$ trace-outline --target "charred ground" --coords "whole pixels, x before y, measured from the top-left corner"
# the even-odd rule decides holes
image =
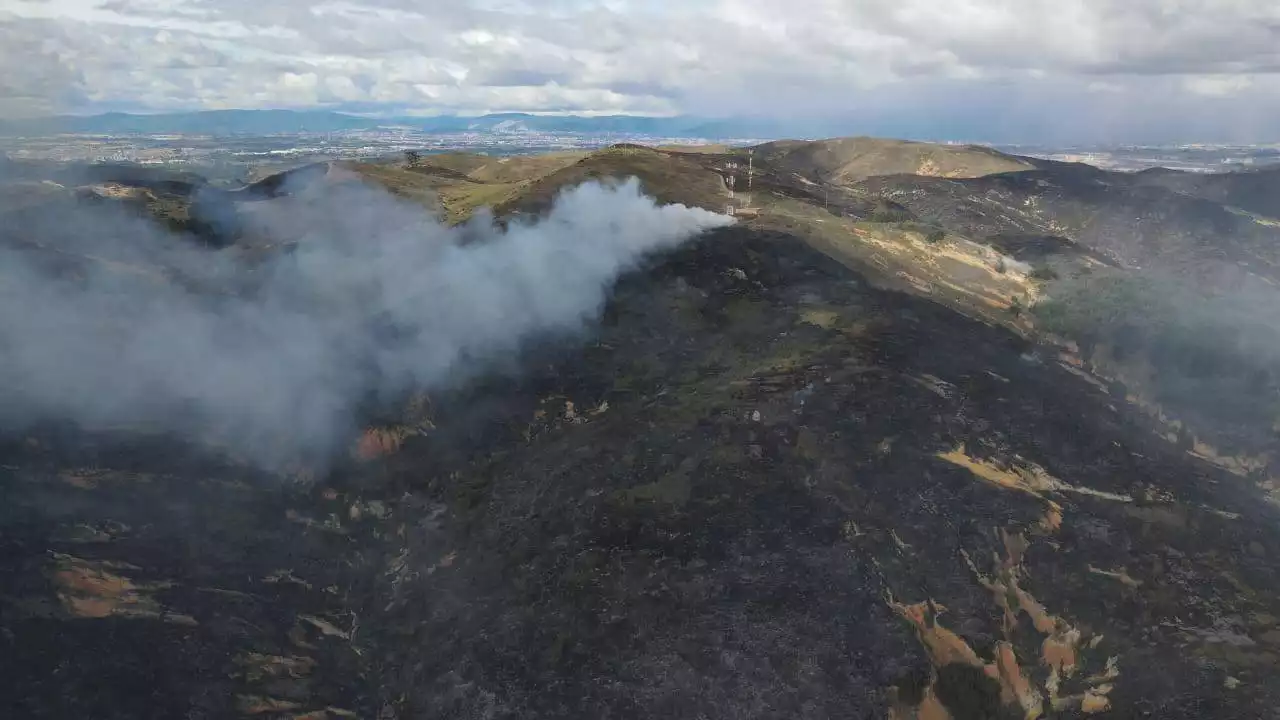
[[[1079,273],[1131,248],[1144,262],[1206,257],[1213,232],[1227,232],[1226,258],[1248,260],[1262,237],[1223,223],[1218,204],[1076,166],[990,175],[1024,159],[949,159],[946,172],[980,177],[883,176],[850,158],[830,177],[763,160],[748,184],[742,151],[689,153],[629,147],[514,166],[452,156],[411,169],[385,165],[310,171],[292,193],[362,175],[462,220],[479,204],[532,214],[543,209],[557,187],[589,178],[637,175],[660,200],[755,209],[737,228],[714,232],[622,279],[588,336],[527,347],[520,369],[384,410],[331,471],[266,475],[218,452],[167,438],[44,427],[7,439],[0,452],[4,514],[0,540],[4,705],[16,717],[544,718],[549,717],[1074,717],[1108,710],[1125,718],[1273,717],[1278,698],[1270,680],[1280,660],[1277,511],[1260,476],[1243,477],[1180,444],[1099,367],[1043,337],[1014,303],[1032,301],[1048,282],[1005,264],[1004,256]],[[1179,236],[1121,241],[1120,217],[1141,205]],[[270,182],[217,197],[220,211],[280,200]],[[22,237],[32,251],[95,263],[50,239]],[[214,245],[263,247],[262,239],[239,230]]]

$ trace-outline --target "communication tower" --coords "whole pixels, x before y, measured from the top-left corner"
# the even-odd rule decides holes
[[[748,150],[749,157],[747,179],[747,191],[740,196],[736,192],[736,174],[741,168],[741,163],[734,161],[727,161],[723,167],[724,174],[723,178],[730,202],[726,207],[726,214],[733,216],[750,217],[755,217],[760,213],[758,209],[752,206],[750,191],[753,185],[754,163],[753,150]]]

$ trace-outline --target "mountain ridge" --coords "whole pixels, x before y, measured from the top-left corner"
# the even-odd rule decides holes
[[[906,142],[866,141],[786,146],[780,154],[726,147],[691,153],[629,145],[524,159],[461,155],[304,166],[230,191],[125,171],[46,191],[0,225],[0,239],[59,268],[71,284],[96,262],[116,286],[181,280],[163,272],[165,253],[105,258],[90,236],[46,234],[31,220],[113,210],[172,222],[171,243],[191,242],[190,220],[217,219],[200,257],[213,262],[304,255],[310,227],[350,184],[394,194],[398,208],[434,213],[467,232],[491,221],[521,226],[545,218],[555,195],[584,181],[636,180],[658,201],[738,213],[737,222],[650,258],[614,282],[602,310],[574,336],[538,338],[498,373],[376,405],[333,468],[261,472],[213,448],[135,432],[91,433],[60,425],[0,436],[0,474],[11,501],[0,506],[0,568],[8,574],[0,627],[27,652],[0,655],[0,673],[17,680],[0,697],[34,717],[208,717],[707,718],[711,720],[854,717],[966,720],[1115,717],[1267,717],[1280,703],[1273,672],[1280,663],[1280,456],[1266,410],[1278,382],[1258,348],[1223,335],[1176,334],[1167,316],[1143,325],[1116,302],[1136,297],[1125,283],[1214,263],[1215,242],[1232,267],[1261,235],[1229,223],[1227,205],[1093,168]],[[1244,391],[1260,404],[1261,433],[1237,451],[1160,393],[1161,353],[1184,365],[1218,408]],[[231,272],[200,292],[234,293],[253,280]],[[356,269],[369,241],[360,233],[344,263]],[[958,176],[902,174],[926,161]],[[1130,248],[1137,263],[1109,263],[1102,253]],[[291,220],[283,230],[253,220],[274,211]],[[1172,316],[1206,303],[1174,297]],[[1078,302],[1045,317],[1040,306]]]

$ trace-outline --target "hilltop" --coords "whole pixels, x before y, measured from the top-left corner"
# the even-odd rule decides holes
[[[1190,173],[1156,168],[1139,173],[1137,179],[1139,183],[1165,187],[1176,191],[1268,217],[1280,217],[1280,166],[1265,166],[1226,173]]]
[[[905,718],[1268,717],[1280,696],[1270,679],[1280,658],[1280,503],[1270,350],[1254,328],[1228,338],[1198,332],[1220,318],[1164,284],[1215,276],[1266,287],[1275,279],[1274,226],[1239,177],[1168,181],[963,147],[861,139],[772,143],[746,148],[660,149],[623,145],[597,151],[499,159],[465,154],[308,166],[227,191],[96,176],[41,197],[28,183],[0,241],[69,264],[111,262],[120,282],[183,282],[162,254],[102,259],[84,239],[55,234],[33,221],[87,202],[121,203],[140,218],[169,222],[174,243],[198,242],[214,259],[285,252],[306,239],[309,211],[347,187],[375,187],[460,225],[488,206],[499,224],[533,222],[561,190],[586,180],[634,177],[657,200],[737,213],[739,222],[655,257],[620,279],[582,335],[534,341],[502,371],[373,407],[332,469],[265,472],[209,446],[162,434],[52,426],[2,438],[0,457],[8,501],[0,515],[5,637],[25,652],[4,654],[0,671],[15,681],[0,696],[27,717],[552,718]],[[267,234],[254,218],[277,212],[296,219],[289,237]],[[195,293],[246,293],[236,276]]]
[[[1033,169],[1031,162],[979,146],[949,146],[875,138],[859,137],[810,142],[802,141],[780,141],[768,143],[754,148],[762,165],[793,173],[813,181],[842,184],[875,176],[909,174],[931,177],[970,178],[998,173]]]

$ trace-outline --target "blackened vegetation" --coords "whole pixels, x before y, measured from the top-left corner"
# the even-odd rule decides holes
[[[1034,536],[1024,582],[1044,604],[1105,641],[1080,650],[1080,664],[1093,673],[1117,656],[1122,673],[1110,698],[1118,712],[1131,717],[1263,717],[1275,701],[1268,645],[1217,653],[1196,631],[1258,634],[1253,618],[1277,614],[1275,512],[1232,478],[1185,457],[1107,396],[1007,333],[910,296],[872,290],[860,277],[787,235],[719,231],[623,280],[589,341],[535,348],[524,371],[432,399],[432,431],[382,462],[346,465],[298,490],[164,439],[147,443],[41,433],[5,445],[3,546],[5,708],[29,718],[298,717],[335,708],[363,717],[550,718],[814,718],[883,716],[889,688],[908,701],[930,689],[957,719],[1009,713],[993,680],[972,666],[930,666],[915,630],[888,607],[885,597],[946,605],[941,618],[988,662],[1000,632],[1000,613],[961,559],[960,550],[984,563],[1001,549],[995,529],[1035,531],[1046,505],[1029,494],[991,485],[936,455],[958,448],[989,462],[1034,461],[1071,484],[1135,500],[1056,494],[1067,518],[1055,536]],[[55,592],[66,555],[130,581],[155,603],[125,606],[123,615],[78,618]],[[1044,681],[1034,641],[1017,646],[1031,679]],[[1097,575],[1090,568],[1128,571],[1140,589]]]
[[[1230,173],[1194,173],[1157,168],[1137,173],[1136,180],[1142,184],[1164,187],[1185,194],[1240,208],[1247,211],[1273,217],[1280,215],[1280,165],[1272,165],[1256,168],[1244,168]]]
[[[960,560],[960,549],[983,562],[997,550],[996,528],[1034,530],[1045,504],[1025,493],[994,487],[936,456],[960,446],[992,462],[1030,459],[1071,484],[1131,500],[1059,495],[1067,519],[1060,535],[1036,540],[1026,560],[1027,584],[1041,601],[1106,641],[1080,651],[1083,666],[1097,668],[1118,655],[1123,674],[1111,701],[1132,716],[1195,717],[1193,698],[1243,716],[1264,711],[1272,691],[1255,684],[1226,695],[1227,674],[1264,672],[1253,660],[1208,660],[1179,626],[1212,627],[1230,617],[1250,618],[1275,601],[1231,589],[1232,576],[1257,589],[1276,585],[1266,560],[1243,550],[1256,541],[1274,553],[1274,511],[1234,479],[1186,458],[1108,396],[1057,365],[1026,359],[1036,350],[1008,334],[907,296],[871,291],[857,277],[789,237],[734,231],[719,232],[621,284],[595,339],[587,347],[490,394],[465,394],[441,403],[440,418],[465,418],[484,432],[437,434],[411,444],[386,468],[392,496],[407,492],[406,545],[416,576],[392,574],[384,590],[394,599],[376,620],[385,668],[396,670],[385,695],[404,717],[861,717],[882,714],[885,688],[919,686],[923,652],[910,626],[887,609],[884,595],[946,604],[943,619],[981,653],[991,653],[1001,622],[990,597]],[[972,667],[944,666],[933,671],[935,691],[955,717],[993,717],[1001,703],[995,682]],[[1043,683],[1038,641],[1018,646],[1029,675]],[[801,319],[814,308],[839,308],[839,322],[825,329]],[[1139,590],[1091,571],[1123,568],[1142,584]],[[1164,649],[1159,662],[1137,660]]]
[[[1207,263],[1238,263],[1263,276],[1280,277],[1280,257],[1276,251],[1280,229],[1222,204],[1144,181],[1141,176],[1104,171],[1087,166],[1044,162],[1042,169],[960,179],[899,175],[869,178],[855,186],[862,192],[885,197],[900,204],[918,218],[978,240],[1013,236],[1044,235],[1063,236],[1119,264],[1194,273]]]
[[[1280,694],[1271,679],[1280,660],[1277,513],[1254,486],[1190,456],[1146,417],[1042,347],[914,296],[884,291],[790,235],[736,229],[714,232],[622,279],[588,337],[543,339],[525,350],[517,367],[439,394],[403,419],[415,426],[398,453],[368,462],[342,459],[325,475],[266,477],[212,450],[132,433],[92,436],[58,428],[7,439],[0,449],[0,677],[0,709],[22,718],[274,717],[317,718],[883,718],[891,699],[911,707],[935,696],[954,719],[1018,716],[995,679],[971,662],[935,661],[914,626],[889,603],[937,603],[936,621],[990,664],[1007,634],[1030,684],[1048,685],[1040,638],[1024,614],[1013,629],[977,573],[994,576],[1014,534],[1028,538],[1019,581],[1039,602],[1083,633],[1076,675],[1062,678],[1061,695],[1082,694],[1115,658],[1112,717],[1268,717]],[[898,207],[950,231],[965,230],[927,194],[880,202],[842,196],[835,208],[856,215]],[[1054,194],[1026,174],[992,180],[890,179],[891,189],[1021,188]],[[615,158],[656,186],[688,179],[683,159],[663,166],[655,154],[624,147]],[[595,160],[533,187],[518,209],[536,212],[565,179],[604,175],[612,167]],[[756,188],[818,202],[821,194],[764,171]],[[1038,489],[999,484],[1032,463],[1057,480]],[[1008,222],[1021,236],[1009,249],[1037,254],[1046,227]],[[721,204],[720,187],[668,187],[672,199]],[[1096,175],[1073,167],[1066,176],[1087,186]],[[1058,714],[1080,716],[1079,702]]]
[[[940,699],[956,720],[985,720],[995,718],[1006,718],[1012,720],[1018,716],[1002,706],[1000,695],[1000,686],[998,682],[984,674],[980,669],[958,663],[951,663],[938,669],[937,690]]]
[[[1278,303],[1269,286],[1239,284],[1232,293],[1220,294],[1204,291],[1172,276],[1153,274],[1139,275],[1108,271],[1063,280],[1050,285],[1051,298],[1036,307],[1036,315],[1044,329],[1077,340],[1082,358],[1100,373],[1115,376],[1119,397],[1132,393],[1158,405],[1182,422],[1181,433],[1187,437],[1192,430],[1212,446],[1228,454],[1267,457],[1277,448],[1276,426],[1280,421],[1280,382],[1275,369],[1280,356],[1280,338],[1272,321]],[[1265,474],[1268,468],[1259,465],[1255,471]],[[1191,439],[1183,441],[1191,449]]]
[[[1112,262],[1104,256],[1093,252],[1087,248],[1061,236],[1013,233],[988,236],[985,241],[997,250],[1019,261],[1041,266],[1050,261],[1061,258],[1070,258],[1078,261],[1086,259],[1095,261],[1099,264],[1114,266]]]
[[[331,618],[334,626],[349,630],[371,581],[367,568],[357,572],[360,555],[348,534],[304,527],[300,521],[340,509],[267,477],[170,438],[129,433],[86,435],[71,428],[47,427],[0,445],[0,570],[5,580],[0,596],[0,712],[12,718],[224,718],[246,716],[268,696],[300,709],[335,707],[372,714],[362,659],[347,642],[300,618]]]

